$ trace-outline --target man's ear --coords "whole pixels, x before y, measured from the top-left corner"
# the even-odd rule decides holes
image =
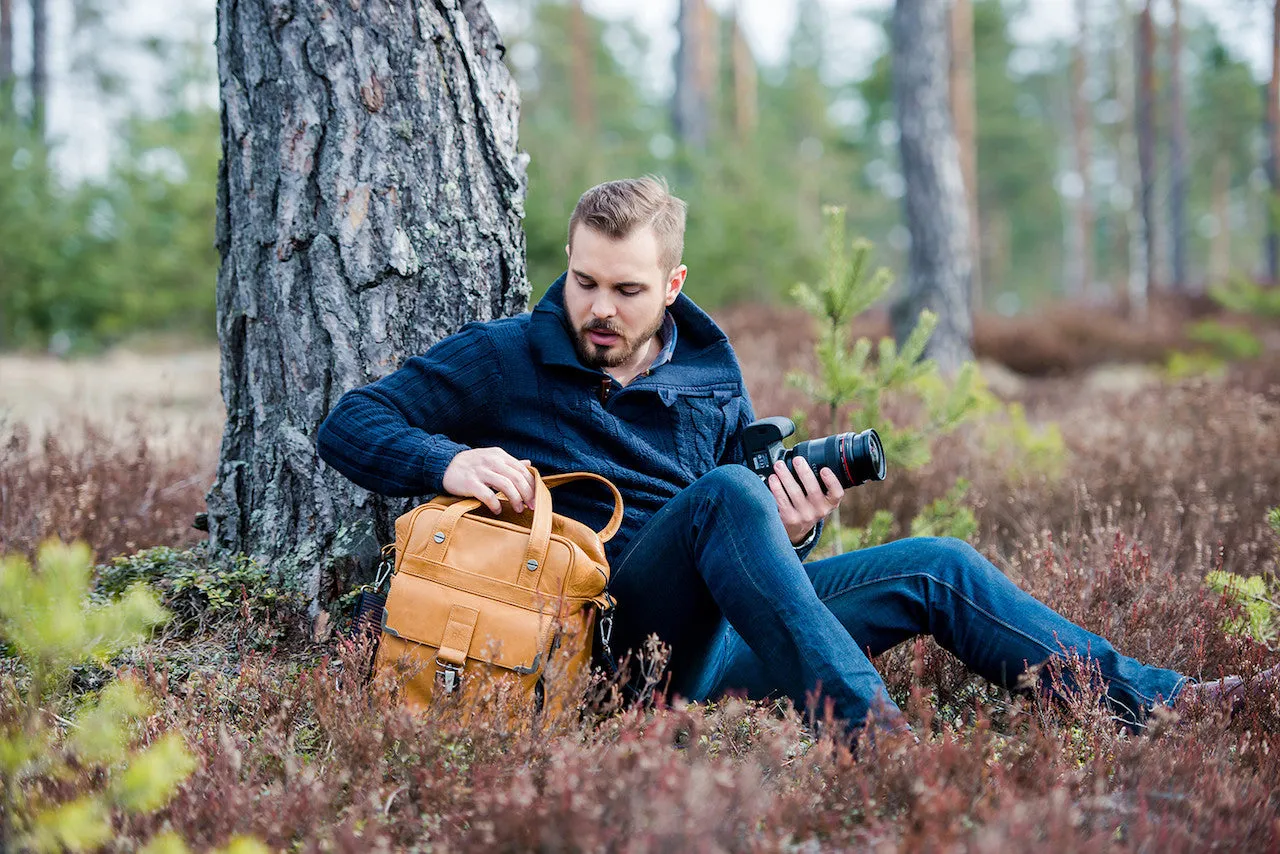
[[[665,301],[665,305],[669,306],[674,303],[681,291],[687,276],[687,267],[682,264],[673,270],[667,284]]]
[[[566,257],[571,259],[571,255],[570,244],[566,243],[565,247]]]

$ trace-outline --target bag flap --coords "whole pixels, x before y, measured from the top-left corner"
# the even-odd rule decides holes
[[[554,623],[554,615],[526,609],[441,584],[431,579],[399,572],[393,579],[383,618],[384,631],[400,638],[438,649],[441,645],[454,607],[474,609],[477,615],[467,654],[468,658],[525,674],[539,671],[545,662]]]

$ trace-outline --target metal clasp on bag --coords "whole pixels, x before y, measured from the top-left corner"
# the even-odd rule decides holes
[[[377,569],[377,575],[374,584],[374,592],[381,590],[394,572],[394,559],[395,549],[394,544],[388,544],[382,547],[380,560]]]
[[[462,668],[458,665],[441,661],[437,656],[436,661],[437,668],[435,676],[437,685],[443,693],[450,694],[455,693],[460,686]]]

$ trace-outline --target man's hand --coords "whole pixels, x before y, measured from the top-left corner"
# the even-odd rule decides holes
[[[805,458],[796,456],[792,461],[797,475],[792,474],[785,462],[780,460],[774,464],[775,473],[768,478],[768,485],[776,500],[784,526],[793,545],[802,543],[818,522],[838,506],[844,494],[844,490],[834,472],[825,466],[821,471],[821,485]]]
[[[523,512],[526,506],[533,509],[535,492],[535,480],[527,467],[531,461],[516,459],[501,448],[492,447],[466,450],[458,453],[445,470],[442,482],[444,490],[451,495],[477,498],[496,515],[501,512],[501,505],[496,493],[501,492],[508,498],[517,513]]]

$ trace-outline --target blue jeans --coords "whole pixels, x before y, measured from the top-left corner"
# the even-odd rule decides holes
[[[671,647],[671,691],[693,701],[738,691],[756,699],[783,693],[801,710],[814,688],[833,701],[835,714],[856,728],[873,708],[881,719],[897,712],[869,658],[915,636],[928,633],[972,670],[995,683],[1012,689],[1029,664],[1038,664],[1067,649],[1089,659],[1107,682],[1107,698],[1119,716],[1136,723],[1154,704],[1171,702],[1187,679],[1174,671],[1148,666],[1117,652],[1106,639],[1078,627],[1023,591],[967,543],[951,538],[911,538],[805,564],[795,554],[769,489],[746,466],[730,465],[712,471],[675,496],[634,537],[615,564],[609,588],[618,601],[611,646],[617,651],[636,649],[653,632]]]

